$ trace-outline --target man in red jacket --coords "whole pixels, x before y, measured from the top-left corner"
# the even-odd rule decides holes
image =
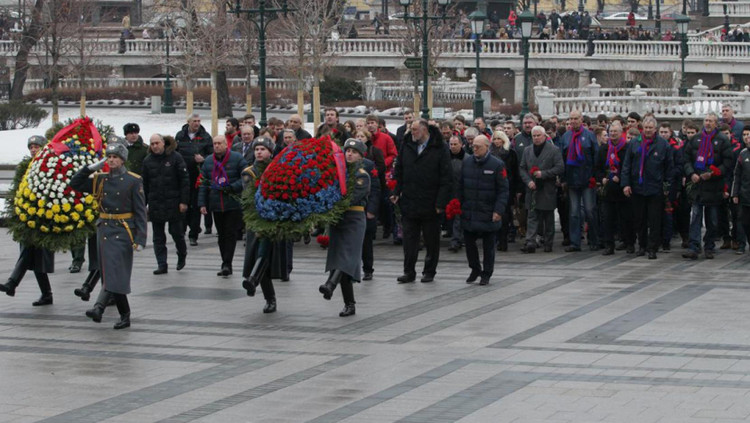
[[[378,117],[374,115],[368,115],[366,118],[366,125],[367,129],[372,135],[372,145],[377,148],[378,148],[384,153],[386,168],[391,169],[394,159],[397,157],[398,153],[393,140],[388,134],[380,131],[378,127]]]

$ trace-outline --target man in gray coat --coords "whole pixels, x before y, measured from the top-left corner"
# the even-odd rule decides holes
[[[551,252],[554,238],[554,211],[557,204],[557,197],[556,178],[564,173],[564,164],[559,150],[547,136],[543,126],[536,126],[531,129],[532,139],[532,147],[524,150],[519,166],[519,174],[526,188],[526,206],[528,213],[526,240],[526,245],[521,249],[525,253],[534,253],[536,248],[536,241],[537,235],[544,235],[544,252]]]

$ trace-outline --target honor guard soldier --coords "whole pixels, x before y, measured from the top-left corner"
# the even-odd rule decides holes
[[[86,315],[98,324],[110,299],[114,300],[120,314],[120,321],[114,325],[114,329],[123,329],[130,326],[130,310],[127,297],[131,290],[130,284],[133,262],[133,252],[142,250],[146,244],[147,230],[146,211],[142,179],[136,174],[127,171],[124,165],[128,157],[128,150],[122,144],[113,144],[106,148],[106,159],[83,168],[76,173],[71,180],[71,187],[80,192],[93,193],[99,206],[99,218],[97,222],[97,247],[103,288],[98,297],[93,309],[86,311]],[[97,172],[106,164],[110,165],[108,173]]]

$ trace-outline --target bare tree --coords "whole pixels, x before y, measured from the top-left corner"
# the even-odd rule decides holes
[[[10,99],[21,99],[23,96],[23,90],[28,73],[29,68],[28,57],[31,50],[37,43],[42,32],[42,12],[45,2],[44,0],[35,0],[34,6],[32,10],[31,20],[29,25],[25,27],[22,33],[18,53],[16,53],[14,79],[10,94]]]

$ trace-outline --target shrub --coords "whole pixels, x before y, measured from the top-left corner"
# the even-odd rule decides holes
[[[329,104],[349,100],[354,100],[361,99],[362,88],[361,83],[355,80],[354,80],[330,76],[320,83],[321,101],[322,104]]]
[[[48,112],[33,104],[29,104],[19,101],[12,101],[8,103],[0,104],[0,130],[20,129],[39,126],[40,121],[47,117]]]

